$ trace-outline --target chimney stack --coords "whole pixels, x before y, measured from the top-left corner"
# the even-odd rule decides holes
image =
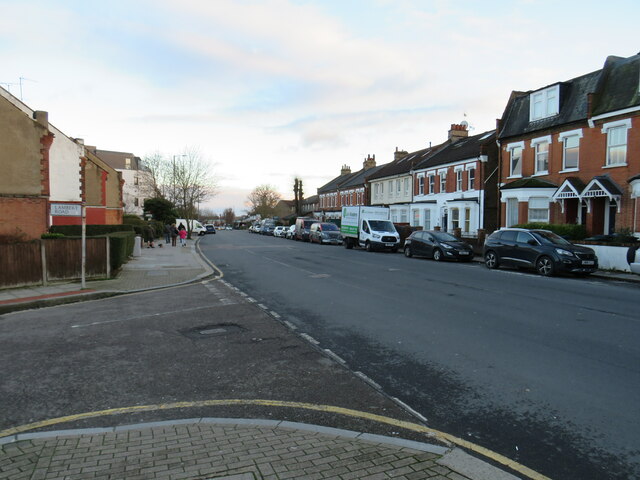
[[[452,124],[450,129],[448,133],[448,139],[453,143],[463,138],[468,137],[468,132],[466,122],[461,123],[463,124]]]
[[[350,174],[351,172],[351,170],[349,166],[345,164],[344,164],[341,169],[341,176],[343,175]]]
[[[49,127],[48,116],[48,112],[44,111],[40,111],[38,110],[33,112],[33,118],[35,121],[46,129],[50,128]]]
[[[396,147],[396,149],[394,153],[394,161],[398,161],[399,160],[405,156],[408,155],[408,152],[403,150],[398,150],[398,147]]]
[[[367,170],[376,166],[375,155],[375,153],[373,156],[369,155],[367,157],[364,161],[363,164],[363,170]]]

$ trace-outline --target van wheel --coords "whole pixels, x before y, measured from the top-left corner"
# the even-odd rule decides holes
[[[406,246],[404,250],[404,252],[405,256],[409,258],[413,256],[413,254],[409,246]]]
[[[499,263],[498,258],[495,252],[491,251],[489,251],[485,253],[485,264],[487,268],[492,269],[496,269],[499,267]]]
[[[365,244],[365,250],[368,252],[372,252],[372,248],[371,243],[367,241]]]
[[[554,266],[553,261],[550,257],[542,256],[536,262],[536,269],[540,275],[547,276],[553,276],[554,272]]]
[[[442,259],[442,251],[439,249],[435,249],[433,252],[433,260],[437,262],[441,261]]]

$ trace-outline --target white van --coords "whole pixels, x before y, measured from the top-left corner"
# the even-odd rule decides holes
[[[400,237],[390,219],[390,209],[385,207],[377,207],[361,206],[359,207],[342,207],[341,232],[344,238],[344,244],[345,248],[350,249],[357,245],[364,248],[368,251],[379,250],[389,250],[395,253],[399,249]]]
[[[179,231],[181,225],[193,234],[196,234],[200,236],[204,235],[206,233],[206,229],[200,222],[196,220],[176,219],[175,222],[176,227]]]

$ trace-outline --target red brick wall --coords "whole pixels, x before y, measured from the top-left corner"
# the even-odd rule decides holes
[[[569,177],[578,177],[586,185],[596,176],[607,175],[623,189],[624,193],[621,201],[620,210],[616,215],[616,229],[633,227],[635,203],[630,197],[629,178],[640,173],[640,116],[634,116],[631,128],[627,130],[627,165],[613,168],[603,168],[606,163],[606,153],[607,135],[602,132],[602,124],[625,118],[609,118],[598,122],[590,129],[587,123],[566,126],[554,132],[539,132],[518,138],[513,138],[502,141],[501,156],[501,182],[508,183],[514,180],[508,178],[510,167],[510,154],[506,147],[508,143],[524,142],[522,161],[522,177],[531,177],[535,170],[535,150],[531,145],[531,139],[551,135],[551,143],[549,147],[549,175],[534,177],[549,181],[559,186]],[[558,141],[559,133],[582,128],[582,137],[579,142],[579,171],[561,173],[563,158],[563,143]],[[586,224],[588,232],[593,234],[602,233],[602,219],[591,217],[603,215],[602,206],[596,204],[594,199]],[[550,213],[552,223],[566,223],[567,216],[561,213],[559,206],[552,203]],[[503,213],[500,223],[504,226],[505,218]],[[524,216],[519,219],[524,224]]]
[[[25,235],[25,239],[31,239],[38,238],[47,231],[48,213],[48,202],[46,198],[26,197],[0,197],[0,235],[17,236]]]

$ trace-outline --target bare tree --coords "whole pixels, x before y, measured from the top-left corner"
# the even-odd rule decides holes
[[[172,200],[175,205],[178,212],[183,218],[196,218],[198,208],[200,203],[214,196],[217,192],[216,180],[209,171],[209,165],[205,162],[199,149],[193,147],[184,149],[184,154],[173,157],[171,164],[172,187],[171,192]]]
[[[168,197],[168,186],[171,181],[171,175],[170,166],[165,156],[157,151],[144,157],[143,162],[144,166],[143,170],[144,174],[140,177],[140,188],[144,195],[153,198],[164,198],[170,200]]]
[[[281,197],[280,195],[273,186],[266,184],[257,187],[250,193],[247,199],[247,203],[250,208],[249,213],[253,215],[259,215],[262,217],[268,217],[272,215],[278,202]]]
[[[234,223],[235,219],[235,213],[233,209],[234,208],[226,208],[223,212],[222,216],[224,221],[225,225],[231,225]]]
[[[294,184],[294,194],[295,212],[298,217],[302,214],[302,208],[303,194],[304,196],[303,189],[303,184],[301,179],[295,177]]]

